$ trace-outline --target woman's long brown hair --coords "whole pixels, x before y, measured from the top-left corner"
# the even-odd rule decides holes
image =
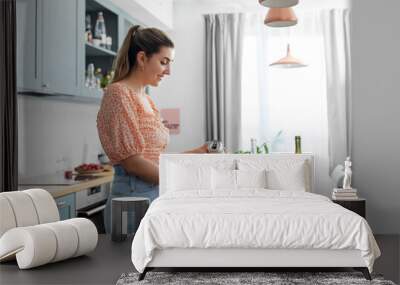
[[[155,28],[141,28],[138,24],[130,28],[126,36],[113,64],[114,75],[113,82],[117,82],[128,76],[132,69],[136,68],[137,64],[136,60],[138,52],[143,51],[147,57],[159,52],[161,47],[174,47],[174,45],[170,38],[166,34],[160,30]]]

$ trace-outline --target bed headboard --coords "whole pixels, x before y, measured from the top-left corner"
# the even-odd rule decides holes
[[[168,180],[167,174],[168,162],[189,166],[221,166],[232,165],[232,169],[237,169],[238,163],[250,164],[253,163],[267,163],[272,164],[278,161],[304,161],[308,167],[309,171],[308,170],[307,179],[311,189],[307,190],[314,193],[314,158],[312,154],[273,153],[275,154],[161,154],[159,165],[159,173],[160,177],[159,186],[159,191],[160,195],[166,192],[167,178]]]

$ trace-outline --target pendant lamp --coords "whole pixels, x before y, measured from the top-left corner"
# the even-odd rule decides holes
[[[271,64],[269,65],[271,66],[285,68],[292,68],[305,67],[307,66],[298,59],[293,57],[290,52],[290,46],[288,43],[287,48],[287,54],[286,56]]]
[[[299,1],[297,0],[259,0],[259,3],[264,6],[266,7],[273,8],[280,8],[291,7],[297,5]]]
[[[265,18],[264,23],[266,25],[272,27],[285,27],[292,26],[297,24],[297,18],[292,8],[270,8]]]

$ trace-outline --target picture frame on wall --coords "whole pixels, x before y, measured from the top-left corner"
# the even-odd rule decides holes
[[[178,108],[169,108],[167,109],[161,109],[160,111],[162,119],[162,121],[165,126],[165,127],[169,129],[171,135],[176,135],[180,133],[180,109]]]

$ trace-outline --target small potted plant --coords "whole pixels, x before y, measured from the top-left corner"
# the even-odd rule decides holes
[[[270,150],[272,150],[274,145],[279,142],[280,139],[283,132],[281,129],[273,138],[273,139],[263,143],[262,145],[258,146],[256,146],[256,154],[266,154],[270,153]],[[239,150],[234,153],[236,154],[251,154],[251,151],[247,150]]]

